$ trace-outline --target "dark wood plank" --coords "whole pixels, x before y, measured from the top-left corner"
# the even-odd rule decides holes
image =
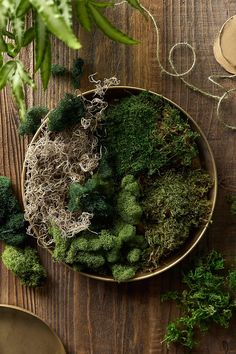
[[[116,285],[91,280],[72,272],[63,265],[54,264],[45,250],[40,250],[43,262],[48,270],[49,278],[45,287],[37,290],[26,289],[19,284],[18,280],[1,265],[0,284],[0,302],[21,306],[34,312],[48,322],[61,338],[69,354],[183,354],[182,349],[173,348],[168,351],[162,341],[165,328],[169,320],[178,314],[178,309],[169,304],[161,304],[160,295],[163,291],[178,288],[182,269],[186,267],[192,255],[174,269],[158,277],[139,283]],[[127,47],[112,42],[97,31],[89,35],[80,30],[79,34],[84,46],[79,54],[85,59],[85,76],[82,81],[82,90],[92,88],[86,76],[92,73],[98,72],[98,78],[117,76],[122,84],[143,87],[159,92],[178,103],[194,117],[209,139],[215,156],[220,178],[219,195],[213,224],[205,238],[197,248],[195,254],[213,247],[220,250],[230,259],[236,252],[236,220],[230,216],[225,197],[235,185],[236,165],[234,156],[236,145],[235,133],[225,130],[216,118],[214,102],[188,89],[177,80],[161,74],[155,58],[155,36],[151,22],[146,22],[141,16],[124,5],[114,10],[108,10],[110,16],[116,24],[141,41],[140,45],[133,47]],[[189,77],[190,81],[206,90],[216,92],[216,88],[206,80],[210,74],[223,72],[213,57],[212,45],[218,31],[225,20],[236,12],[236,4],[234,0],[180,0],[142,0],[143,4],[149,8],[157,19],[161,29],[161,49],[163,64],[168,67],[167,59],[169,48],[178,41],[189,41],[197,50],[198,60],[195,70]],[[8,90],[3,90],[0,96],[0,173],[12,178],[15,190],[19,193],[20,173],[28,140],[20,138],[16,131],[17,113]],[[225,330],[214,328],[202,338],[196,354],[217,354],[236,353],[236,340],[233,330],[235,321],[230,329]],[[53,79],[46,94],[42,91],[40,82],[37,78],[38,88],[36,92],[27,91],[27,105],[42,104],[53,108],[65,92],[73,90],[67,79]],[[58,62],[68,67],[72,65],[73,60],[78,54],[68,49],[56,40],[53,40],[54,62]],[[191,53],[182,48],[176,51],[176,62],[179,68],[183,70],[191,63]],[[33,71],[32,62],[28,59],[33,56],[33,48],[23,56],[28,66]]]

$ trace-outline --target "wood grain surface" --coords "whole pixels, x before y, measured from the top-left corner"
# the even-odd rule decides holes
[[[175,289],[179,287],[182,270],[186,268],[192,255],[172,270],[146,281],[129,284],[109,284],[85,278],[63,266],[52,262],[51,258],[45,250],[40,250],[42,261],[48,270],[49,276],[47,283],[42,289],[31,290],[21,286],[18,280],[1,265],[0,284],[0,303],[17,305],[32,311],[46,321],[62,339],[68,354],[182,354],[184,349],[172,347],[168,350],[162,340],[167,323],[179,313],[175,306],[160,301],[160,294],[165,291]],[[207,136],[213,150],[219,174],[219,193],[213,223],[204,239],[194,253],[198,254],[213,248],[221,250],[229,262],[236,254],[236,219],[231,216],[225,197],[236,187],[236,133],[225,129],[217,119],[215,102],[186,88],[180,81],[162,74],[155,59],[155,36],[151,22],[146,20],[138,13],[124,5],[109,11],[109,15],[116,25],[128,32],[141,42],[138,46],[130,47],[114,43],[105,37],[97,30],[91,34],[77,30],[84,46],[79,55],[85,59],[85,75],[81,83],[83,91],[92,87],[87,78],[89,74],[97,72],[99,78],[117,76],[122,84],[142,87],[153,90],[164,95],[173,100],[193,116]],[[224,73],[215,60],[213,54],[213,42],[220,28],[227,18],[236,13],[236,0],[142,0],[143,4],[150,10],[158,21],[161,31],[161,55],[164,66],[168,67],[167,59],[170,46],[179,41],[188,41],[196,48],[198,60],[194,72],[188,77],[189,81],[210,92],[219,92],[206,78],[213,73]],[[16,127],[18,119],[11,93],[6,89],[0,94],[0,174],[12,177],[15,190],[19,194],[21,169],[28,140],[18,136]],[[236,354],[235,320],[230,328],[225,330],[214,328],[199,339],[199,345],[194,354]],[[56,78],[52,79],[46,93],[41,89],[41,85],[37,78],[37,91],[27,90],[27,105],[39,104],[54,107],[65,92],[69,92],[73,90],[68,79]],[[52,40],[54,62],[70,67],[78,53],[67,48],[56,40]],[[191,64],[192,56],[188,50],[181,48],[176,51],[176,62],[179,68],[183,70]],[[227,120],[232,124],[236,124],[233,97],[230,104],[223,106],[228,111]],[[22,55],[28,68],[33,72],[33,47]],[[228,87],[233,84],[227,80],[223,83]]]

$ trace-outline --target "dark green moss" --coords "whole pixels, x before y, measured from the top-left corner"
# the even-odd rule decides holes
[[[25,225],[24,214],[22,213],[18,213],[10,216],[6,221],[4,225],[0,226],[0,240],[4,241],[6,244],[14,246],[20,246],[24,245],[25,241],[26,241],[27,237],[25,230]]]
[[[52,64],[51,69],[52,75],[55,76],[64,76],[68,71],[65,67],[59,64]]]
[[[72,84],[75,89],[81,88],[80,87],[80,83],[82,75],[83,75],[84,61],[82,58],[76,58],[74,61],[73,66],[71,70]]]
[[[122,176],[126,174],[135,174],[146,173],[150,175],[170,166],[190,166],[193,160],[198,154],[197,147],[195,141],[199,134],[192,131],[190,125],[178,110],[167,103],[161,98],[147,92],[141,94],[124,99],[117,105],[108,109],[105,119],[106,136],[104,142],[110,155],[111,160],[114,164],[114,168],[118,176]]]
[[[50,131],[61,131],[76,124],[80,123],[82,117],[84,116],[85,110],[84,104],[82,99],[72,94],[65,94],[65,97],[60,101],[58,105],[54,110],[50,112],[49,116],[48,127]]]
[[[40,125],[42,120],[48,112],[48,108],[39,106],[34,106],[36,107],[31,107],[31,108],[27,110],[25,120],[21,122],[21,123],[18,130],[20,135],[26,135],[35,134]]]
[[[68,209],[72,212],[81,211],[85,211],[93,214],[92,225],[96,230],[101,230],[108,223],[110,224],[112,221],[114,213],[113,186],[113,181],[109,178],[108,180],[107,177],[111,175],[107,167],[105,170],[101,171],[101,175],[98,171],[93,177],[88,179],[84,185],[77,183],[71,183],[69,190],[69,198]]]
[[[12,191],[12,185],[11,181],[8,177],[2,176],[0,176],[0,225],[5,221],[4,219],[9,217],[10,215],[20,211],[19,203],[18,202]]]
[[[7,246],[4,251],[2,255],[2,260],[5,266],[15,274],[21,281],[25,285],[31,287],[36,287],[42,285],[46,277],[46,272],[42,265],[39,263],[39,259],[36,250],[28,247],[23,249],[16,248],[12,246]]]
[[[23,246],[27,237],[26,235],[25,226],[24,215],[20,211],[20,207],[18,202],[14,194],[13,195],[12,187],[10,179],[4,176],[0,176],[0,236],[0,240],[4,241],[6,244],[14,246]]]

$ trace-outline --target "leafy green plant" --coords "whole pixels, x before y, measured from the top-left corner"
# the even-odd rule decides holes
[[[73,31],[72,14],[72,4],[75,8],[77,21],[86,31],[91,31],[94,25],[98,27],[105,35],[118,42],[130,45],[139,43],[114,27],[104,14],[104,9],[115,6],[114,1],[108,1],[102,2],[95,0],[43,0],[4,0],[0,2],[0,90],[9,83],[15,98],[19,111],[21,121],[25,121],[25,116],[26,108],[24,100],[24,86],[29,85],[33,88],[36,86],[33,80],[18,57],[22,48],[28,46],[31,42],[35,42],[35,71],[40,71],[42,81],[44,89],[47,88],[51,73],[51,36],[55,36],[62,41],[69,47],[76,50],[81,49],[81,43]],[[126,0],[134,8],[142,11],[140,6],[138,0]],[[29,14],[33,14],[33,23],[31,27],[27,27],[27,18]]]
[[[185,285],[185,289],[181,292],[173,291],[167,293],[162,296],[163,301],[169,300],[174,301],[179,305],[182,311],[180,317],[168,324],[164,340],[169,345],[173,343],[179,344],[191,350],[197,343],[195,337],[198,331],[204,332],[208,330],[210,326],[214,323],[226,328],[228,327],[231,319],[236,308],[236,300],[235,296],[236,284],[236,268],[231,269],[227,269],[223,256],[216,251],[212,251],[209,255],[202,257],[196,261],[195,267],[183,275],[182,281]]]

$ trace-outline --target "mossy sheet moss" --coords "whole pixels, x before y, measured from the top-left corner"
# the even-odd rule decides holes
[[[116,281],[126,281],[134,276],[140,271],[146,272],[157,269],[163,259],[180,248],[198,227],[205,224],[210,211],[208,196],[212,183],[210,176],[201,168],[197,143],[198,133],[193,131],[185,116],[165,100],[148,92],[144,92],[136,96],[131,96],[109,106],[93,133],[98,142],[97,146],[100,156],[98,167],[81,182],[71,182],[68,186],[68,193],[65,201],[67,210],[76,216],[86,212],[92,215],[90,227],[69,239],[62,233],[55,220],[51,220],[48,226],[49,233],[54,243],[53,254],[55,261],[64,262],[78,270],[103,275],[112,275]],[[57,121],[60,127],[60,114]],[[58,111],[54,110],[54,116]]]

